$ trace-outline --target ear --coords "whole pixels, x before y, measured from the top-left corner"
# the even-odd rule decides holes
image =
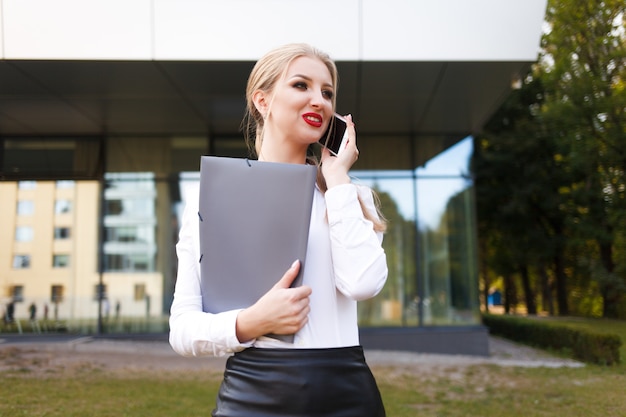
[[[269,104],[269,100],[266,93],[262,90],[258,90],[253,93],[252,100],[256,108],[263,117],[264,119],[267,115]]]

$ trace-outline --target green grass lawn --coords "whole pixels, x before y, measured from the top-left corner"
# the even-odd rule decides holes
[[[626,416],[626,364],[622,364],[609,367],[590,365],[581,368],[519,368],[482,365],[463,367],[443,366],[436,372],[421,372],[419,367],[394,368],[374,367],[373,371],[379,383],[389,417],[409,417],[525,416],[565,416],[569,417]],[[209,416],[221,378],[220,373],[206,374],[190,372],[179,373],[143,372],[121,374],[86,368],[72,373],[71,377],[62,373],[48,373],[37,379],[25,369],[3,373],[0,406],[0,417],[40,416],[53,417],[91,416],[174,417]],[[626,322],[598,320],[557,319],[567,321],[567,325],[586,326],[618,334],[626,340]],[[626,355],[622,346],[622,361],[626,360]]]
[[[506,368],[489,365],[446,370],[439,375],[421,374],[417,371],[407,372],[396,369],[374,368],[389,417],[443,416],[566,416],[571,417],[626,416],[626,374],[623,367],[606,367],[590,366],[575,369],[521,368]],[[3,376],[2,400],[0,404],[0,417],[38,416],[61,417],[86,416],[119,417],[123,416],[142,417],[207,417],[210,413],[220,380],[219,375],[179,374],[141,374],[130,377],[117,377],[103,373],[87,373],[76,377],[66,378],[49,375],[42,380],[22,375]]]

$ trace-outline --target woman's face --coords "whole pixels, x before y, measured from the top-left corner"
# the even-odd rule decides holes
[[[318,59],[306,56],[302,56],[293,60],[287,69],[285,77],[276,84],[273,94],[269,116],[266,120],[265,130],[267,135],[280,140],[294,141],[299,144],[306,145],[316,142],[324,133],[333,115],[332,99],[334,94],[334,89],[330,72],[324,63]]]

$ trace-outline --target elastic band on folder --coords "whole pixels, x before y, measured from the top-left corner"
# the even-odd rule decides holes
[[[252,166],[248,158],[245,159],[247,164],[248,164],[249,167],[253,167]]]
[[[199,211],[198,214],[200,221],[203,221],[203,219]]]
[[[203,255],[202,253],[199,260],[199,263],[202,261]]]

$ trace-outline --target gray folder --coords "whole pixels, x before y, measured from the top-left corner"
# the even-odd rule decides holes
[[[248,307],[253,304],[275,284],[296,259],[301,261],[300,273],[292,286],[300,285],[304,269],[313,197],[317,172],[316,166],[267,162],[237,158],[201,156],[199,207],[199,216],[201,283],[204,311],[214,313]],[[272,335],[283,340],[292,341],[294,336],[281,337]]]

